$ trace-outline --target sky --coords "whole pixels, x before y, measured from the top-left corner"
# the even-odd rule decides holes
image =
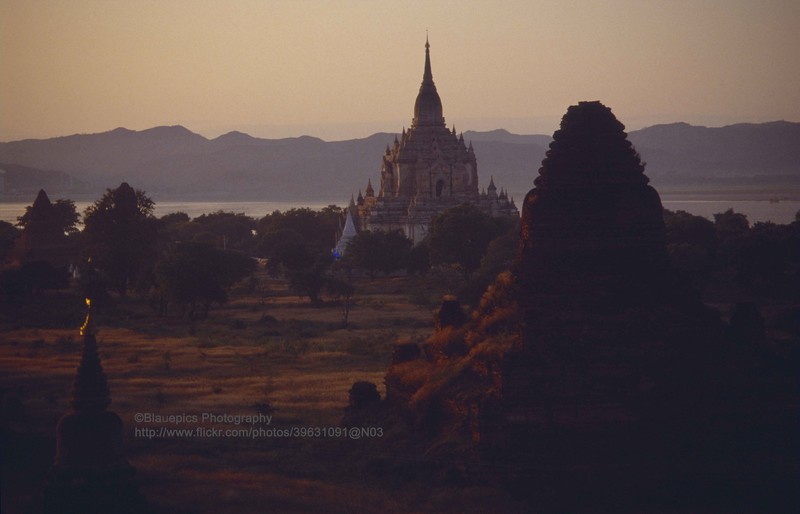
[[[411,123],[414,101],[422,78],[426,32],[430,39],[433,74],[442,101],[447,124],[460,131],[504,128],[520,134],[552,134],[567,107],[583,100],[600,100],[610,107],[629,130],[679,121],[708,126],[780,120],[800,121],[800,3],[796,0],[460,0],[456,1],[312,0],[0,0],[0,141],[102,132],[122,126],[136,131],[160,125],[180,125],[210,138],[235,130],[259,137],[274,138],[313,135],[330,141],[364,137],[378,131],[397,132]]]

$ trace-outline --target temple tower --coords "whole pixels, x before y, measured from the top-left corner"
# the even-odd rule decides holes
[[[358,204],[358,212],[354,220],[358,230],[402,230],[413,242],[419,242],[425,237],[431,218],[449,208],[465,203],[475,204],[488,214],[499,216],[519,216],[512,200],[480,195],[478,187],[478,168],[476,156],[471,144],[467,145],[462,136],[446,126],[442,103],[433,78],[429,42],[426,38],[423,77],[415,102],[411,127],[394,138],[393,144],[387,146],[381,161],[380,176],[380,189],[376,196],[370,180],[367,186],[367,194]]]

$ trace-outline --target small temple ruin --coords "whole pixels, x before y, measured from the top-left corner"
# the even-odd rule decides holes
[[[59,216],[53,204],[44,190],[39,191],[33,203],[26,213],[27,221],[21,235],[17,240],[9,255],[10,262],[21,265],[27,263],[45,263],[55,269],[67,269],[72,253],[62,227],[59,222]]]

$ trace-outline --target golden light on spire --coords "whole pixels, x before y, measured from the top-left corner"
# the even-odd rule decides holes
[[[88,297],[84,299],[87,306],[87,312],[85,320],[79,331],[80,335],[82,336],[86,335],[87,331],[90,329],[92,321],[91,320],[91,299]]]

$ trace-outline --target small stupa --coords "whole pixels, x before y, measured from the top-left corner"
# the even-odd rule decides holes
[[[347,245],[357,234],[352,215],[355,210],[355,201],[351,198],[350,205],[347,210],[345,226],[335,248],[334,248],[333,253],[334,257],[338,259],[344,256],[347,251]]]
[[[87,316],[79,332],[83,339],[83,352],[73,385],[71,405],[72,410],[61,417],[56,428],[56,453],[54,463],[47,476],[43,500],[43,512],[50,514],[104,513],[135,514],[147,512],[145,498],[139,491],[134,479],[135,469],[127,462],[123,449],[123,422],[117,414],[108,410],[111,400],[107,380],[98,355],[91,309],[91,300],[87,298]]]
[[[57,268],[66,268],[71,254],[68,241],[59,222],[59,216],[53,204],[44,190],[40,190],[35,200],[26,213],[27,221],[21,235],[16,241],[10,253],[10,261],[22,264],[32,262],[45,262]]]

